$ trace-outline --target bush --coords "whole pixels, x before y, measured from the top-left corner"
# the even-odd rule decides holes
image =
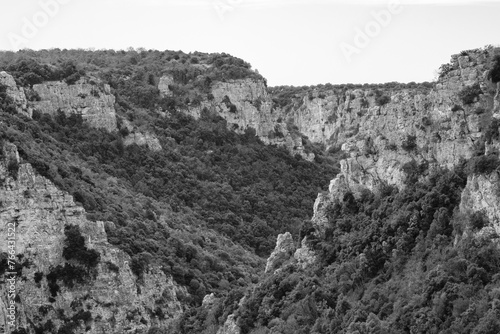
[[[19,163],[15,160],[10,160],[8,164],[7,169],[10,175],[15,179],[17,179],[18,175],[19,167]]]
[[[397,151],[397,145],[394,143],[389,143],[386,145],[386,149],[393,151]]]
[[[98,263],[100,258],[100,254],[96,251],[91,249],[87,249],[84,238],[81,234],[79,226],[73,225],[69,225],[65,227],[65,236],[66,234],[65,246],[63,249],[63,257],[67,260],[75,260],[87,267],[91,268],[96,267]]]
[[[416,149],[417,148],[416,137],[417,136],[411,135],[407,135],[406,139],[403,141],[401,146],[405,151],[410,152]]]
[[[490,144],[495,140],[499,140],[500,138],[500,130],[499,132],[500,124],[500,120],[493,118],[490,123],[484,134],[484,138],[486,143]]]
[[[458,95],[458,96],[465,105],[468,105],[473,103],[478,99],[479,95],[483,93],[478,83],[475,84],[470,86],[467,86],[460,91]]]
[[[451,71],[453,70],[453,65],[448,63],[446,64],[442,64],[439,69],[439,78],[441,78],[443,77]]]
[[[419,177],[426,171],[427,167],[428,166],[424,163],[423,163],[419,165],[415,160],[411,160],[411,161],[404,164],[403,163],[402,169],[405,173],[407,177],[406,179],[406,183],[408,184],[412,184],[418,181]]]
[[[473,213],[470,219],[470,223],[473,229],[478,230],[479,230],[488,225],[488,220],[483,212],[476,212],[474,213]]]
[[[496,169],[500,167],[500,161],[496,155],[482,155],[480,156],[474,157],[469,160],[466,167],[466,171],[468,175],[476,175],[489,174],[496,170]]]
[[[433,123],[432,122],[427,116],[423,116],[425,117],[422,117],[422,124],[425,126],[429,126]]]
[[[42,279],[43,277],[43,273],[41,272],[36,272],[34,275],[34,279],[35,283],[39,283]]]
[[[10,114],[16,114],[17,110],[14,102],[11,97],[7,95],[7,86],[0,84],[0,110]]]
[[[391,100],[392,99],[388,96],[384,94],[379,90],[377,89],[375,92],[375,102],[377,106],[382,106],[390,102]]]
[[[494,83],[500,82],[500,55],[497,55],[494,59],[494,65],[493,67],[488,74],[488,79],[489,79]]]
[[[51,294],[54,298],[60,289],[57,283],[58,280],[63,282],[67,287],[72,288],[75,283],[84,283],[89,276],[87,271],[80,267],[71,265],[66,263],[64,266],[59,265],[51,270],[47,276],[46,276]]]

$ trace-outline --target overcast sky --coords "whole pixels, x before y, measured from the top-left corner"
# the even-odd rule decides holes
[[[331,0],[19,0],[1,0],[0,5],[0,49],[93,48],[124,49],[142,47],[147,49],[213,52],[225,52],[246,60],[268,80],[268,85],[308,85],[324,83],[376,83],[392,81],[406,82],[432,81],[440,64],[448,62],[451,55],[462,50],[500,44],[500,1],[388,0],[343,1]]]

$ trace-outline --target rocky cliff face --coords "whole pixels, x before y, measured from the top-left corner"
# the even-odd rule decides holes
[[[152,151],[161,151],[162,147],[157,137],[152,134],[148,132],[144,133],[140,132],[136,132],[128,135],[124,138],[124,145],[127,146],[134,144],[141,146],[145,146]]]
[[[333,89],[306,95],[290,106],[281,108],[274,105],[263,81],[248,79],[213,83],[211,89],[212,100],[201,101],[201,105],[187,110],[193,117],[199,117],[204,109],[215,112],[227,120],[230,127],[241,132],[250,127],[255,129],[257,135],[266,143],[284,145],[292,152],[301,154],[304,158],[311,159],[304,151],[302,137],[307,137],[311,142],[322,143],[329,147],[343,145],[343,149],[351,155],[343,167],[352,170],[351,175],[359,174],[356,169],[361,168],[368,172],[365,182],[371,190],[381,180],[401,186],[402,176],[395,173],[399,166],[411,160],[435,162],[439,165],[451,167],[462,157],[469,158],[475,143],[490,118],[500,112],[498,87],[487,80],[486,75],[496,50],[491,48],[453,56],[451,62],[433,89],[421,88],[379,91],[375,89]],[[460,91],[478,84],[482,92],[477,99],[465,105],[460,97]],[[159,88],[166,97],[171,93],[167,85],[173,83],[172,78],[167,76],[161,79]],[[417,149],[406,151],[400,146],[410,136],[415,136]],[[380,93],[384,94],[387,100],[381,103]],[[346,181],[354,183],[349,176]]]
[[[33,110],[37,110],[43,113],[54,115],[61,109],[68,117],[72,114],[79,114],[87,122],[92,126],[98,128],[103,128],[109,131],[113,131],[117,129],[116,115],[114,107],[115,97],[111,93],[109,85],[104,84],[97,79],[85,77],[78,80],[75,84],[69,85],[67,83],[59,81],[50,81],[33,85],[33,94],[37,97],[32,101],[28,101],[26,95],[25,88],[17,86],[13,77],[9,74],[3,71],[0,74],[0,85],[7,86],[7,95],[13,100],[18,113],[31,117]]]
[[[33,101],[33,108],[45,113],[54,115],[59,110],[63,111],[67,116],[74,114],[80,114],[84,120],[94,127],[99,128],[103,128],[109,131],[113,131],[117,129],[116,119],[116,115],[114,107],[115,97],[111,93],[109,85],[101,83],[98,79],[83,77],[74,84],[70,85],[64,82],[56,81],[46,82],[34,85],[33,90],[40,96],[40,101]]]
[[[435,167],[453,168],[461,159],[469,159],[480,145],[484,145],[483,139],[486,132],[499,129],[490,129],[493,119],[500,119],[500,85],[491,81],[487,75],[492,66],[494,56],[500,53],[499,49],[487,48],[452,56],[451,62],[444,66],[442,73],[434,89],[408,89],[384,91],[387,100],[380,104],[380,93],[372,89],[364,90],[360,89],[348,90],[340,95],[322,93],[322,97],[304,97],[303,105],[298,109],[289,111],[284,117],[292,118],[300,131],[311,139],[321,142],[329,146],[340,146],[349,156],[341,162],[341,172],[331,181],[328,193],[318,195],[314,208],[313,225],[319,234],[324,230],[326,219],[326,209],[331,202],[342,197],[348,191],[359,197],[365,189],[376,192],[384,185],[392,185],[402,189],[408,176],[406,168],[411,164],[422,167],[423,177]],[[492,224],[483,231],[499,233],[498,176],[494,173],[488,176],[470,176],[462,197],[461,211],[469,213],[483,211]],[[313,252],[303,244],[295,253],[295,257],[301,265],[309,265],[314,259]],[[499,143],[495,142],[486,145],[486,154],[498,154]]]
[[[176,293],[186,293],[158,268],[151,268],[140,281],[130,270],[130,256],[108,243],[103,222],[91,222],[86,219],[84,209],[75,203],[70,195],[59,190],[48,180],[36,174],[30,164],[20,162],[15,146],[7,143],[3,149],[3,158],[0,166],[0,253],[7,253],[7,223],[16,224],[16,260],[20,265],[17,271],[16,328],[26,328],[28,333],[35,333],[35,325],[57,329],[66,324],[75,333],[145,333],[154,326],[167,331],[183,310]],[[64,282],[64,270],[66,264],[75,265],[74,261],[63,258],[63,250],[65,243],[65,228],[71,225],[78,226],[85,241],[85,246],[100,253],[100,261],[83,283],[78,281],[71,283]],[[7,310],[7,284],[1,284],[0,289],[0,327],[10,334],[15,329],[8,325]]]
[[[285,261],[289,259],[291,254],[295,250],[295,246],[291,235],[288,231],[286,233],[278,235],[275,249],[274,250],[269,257],[267,261],[265,271],[266,273],[271,272],[275,269],[280,267],[283,263]]]
[[[185,111],[195,118],[199,118],[204,110],[215,113],[225,119],[232,130],[241,133],[250,128],[254,129],[258,137],[266,143],[285,146],[293,154],[300,154],[304,159],[312,160],[314,155],[306,153],[302,141],[301,135],[296,131],[290,131],[283,118],[281,113],[273,109],[271,98],[268,93],[264,81],[252,79],[242,79],[240,80],[233,80],[226,82],[215,82],[211,88],[211,98],[203,101],[199,106],[189,108]],[[168,87],[174,80],[169,76],[165,76],[161,78],[158,88],[164,97],[172,94]]]
[[[0,85],[6,86],[7,90],[6,91],[7,95],[12,99],[15,105],[17,112],[26,116],[31,117],[32,115],[32,109],[28,106],[28,102],[25,93],[24,89],[21,87],[17,87],[16,83],[13,77],[5,71],[0,71]]]
[[[485,226],[478,226],[479,234],[489,237],[496,235],[496,236],[500,235],[500,180],[498,172],[487,175],[475,175],[468,177],[466,188],[463,190],[461,200],[460,211],[465,214],[481,213],[487,218],[488,222]]]

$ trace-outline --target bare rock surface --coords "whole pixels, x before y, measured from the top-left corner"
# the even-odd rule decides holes
[[[61,81],[49,81],[33,85],[33,90],[40,96],[40,101],[36,101],[32,102],[33,108],[38,110],[43,113],[54,115],[60,110],[68,117],[73,114],[79,114],[91,126],[98,128],[103,128],[109,131],[113,131],[117,129],[116,114],[114,107],[115,97],[111,94],[111,90],[109,85],[103,83],[96,79],[92,78],[83,77],[74,84],[70,85]]]
[[[5,158],[0,164],[0,253],[7,253],[7,231],[9,222],[16,224],[16,260],[23,266],[17,278],[17,290],[18,296],[16,326],[26,328],[29,333],[33,332],[32,322],[42,325],[50,320],[57,329],[74,316],[82,312],[89,312],[90,317],[76,323],[74,333],[146,333],[150,328],[155,327],[168,331],[182,312],[182,306],[177,297],[177,293],[185,293],[184,289],[177,286],[170,277],[166,276],[160,268],[150,267],[139,280],[131,271],[130,258],[127,254],[108,243],[103,221],[94,222],[87,220],[85,210],[73,200],[72,196],[56,188],[53,183],[36,173],[30,164],[21,162],[17,171],[7,169],[6,161],[20,161],[14,145],[6,144],[3,148]],[[78,226],[85,241],[85,246],[100,253],[100,260],[91,277],[81,284],[67,285],[60,278],[55,281],[60,290],[52,294],[50,284],[47,277],[56,267],[74,263],[65,259],[62,254],[65,243],[65,228],[71,225]],[[0,327],[11,333],[11,327],[7,326],[7,285],[3,283],[0,287]]]

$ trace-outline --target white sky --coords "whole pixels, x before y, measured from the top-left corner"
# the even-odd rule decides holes
[[[323,83],[376,83],[392,81],[406,82],[432,81],[439,66],[449,61],[451,54],[489,44],[500,45],[500,1],[401,0],[393,13],[388,11],[390,4],[399,2],[392,0],[183,0],[0,0],[0,49],[15,49],[25,47],[33,49],[60,48],[102,48],[125,49],[129,47],[143,47],[147,49],[213,52],[225,52],[244,59],[268,79],[268,85],[309,85]],[[386,13],[383,26],[377,22],[373,14]],[[367,31],[372,35],[364,39],[359,36],[359,31]]]

